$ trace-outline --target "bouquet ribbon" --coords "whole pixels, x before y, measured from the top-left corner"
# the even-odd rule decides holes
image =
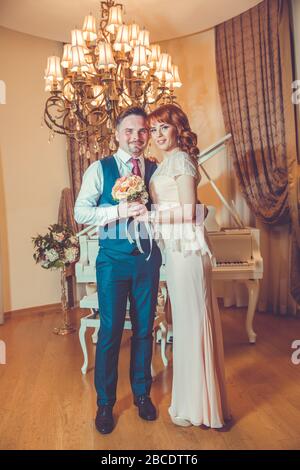
[[[134,235],[138,250],[140,251],[140,253],[144,254],[144,251],[141,245],[140,240],[139,223],[137,220],[133,219]],[[146,260],[147,262],[150,258],[152,253],[153,241],[152,230],[150,224],[147,222],[143,222],[148,235],[148,237],[150,245],[150,250]],[[126,221],[126,235],[128,239],[128,241],[132,244],[134,244],[134,240],[132,239],[131,235],[128,230],[128,225],[129,217]]]

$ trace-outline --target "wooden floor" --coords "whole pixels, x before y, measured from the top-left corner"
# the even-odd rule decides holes
[[[257,314],[254,325],[259,339],[254,347],[247,343],[244,328],[245,309],[222,309],[222,318],[224,333],[228,393],[234,419],[230,428],[221,431],[213,430],[203,427],[180,428],[171,423],[167,411],[170,400],[172,372],[171,365],[166,370],[161,363],[158,346],[154,361],[157,374],[152,389],[152,397],[159,410],[159,418],[154,422],[145,422],[140,419],[132,402],[128,376],[130,333],[125,331],[120,356],[118,399],[115,409],[117,424],[113,434],[101,436],[94,428],[94,417],[96,409],[93,381],[93,362],[95,347],[88,338],[91,367],[86,376],[81,376],[82,355],[77,334],[66,337],[59,337],[53,334],[51,329],[59,323],[59,313],[15,314],[7,319],[5,325],[0,327],[0,339],[6,341],[7,353],[7,364],[0,367],[0,449],[179,449],[300,449],[300,365],[292,365],[291,358],[293,340],[300,339],[300,319]],[[77,309],[72,314],[78,326],[81,312]]]

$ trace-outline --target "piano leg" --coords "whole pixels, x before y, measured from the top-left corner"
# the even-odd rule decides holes
[[[96,344],[98,340],[98,333],[100,328],[100,324],[99,326],[95,327],[94,332],[92,335],[92,340],[93,344]]]
[[[259,291],[259,280],[257,279],[255,280],[247,280],[245,281],[248,291],[249,297],[247,314],[246,321],[246,328],[250,344],[255,344],[257,335],[253,329],[253,321],[256,309]]]
[[[85,320],[85,318],[82,318],[81,321],[81,325],[79,331],[79,338],[83,354],[84,358],[84,362],[82,368],[81,367],[82,374],[86,374],[88,363],[88,359],[87,348],[86,344],[85,335],[87,327],[87,323]]]
[[[166,343],[167,333],[167,329],[164,323],[162,322],[161,321],[159,325],[161,332],[161,353],[162,361],[165,367],[167,367],[168,363],[168,359],[166,356]]]
[[[159,286],[158,301],[158,305],[162,313],[161,318],[158,319],[158,325],[160,329],[160,333],[161,341],[160,345],[161,347],[161,354],[162,362],[166,368],[168,364],[168,359],[166,355],[167,335],[167,327],[166,316],[165,312],[168,295],[166,286],[165,282],[160,282]]]

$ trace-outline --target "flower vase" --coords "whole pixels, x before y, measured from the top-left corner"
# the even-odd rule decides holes
[[[58,327],[54,328],[53,333],[59,335],[67,335],[75,332],[77,330],[70,324],[69,323],[68,314],[68,310],[66,294],[66,271],[65,267],[64,267],[60,269],[61,275],[61,301],[62,319],[62,323],[60,327]]]

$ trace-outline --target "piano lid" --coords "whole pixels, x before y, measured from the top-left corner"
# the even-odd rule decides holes
[[[239,228],[244,228],[244,225],[239,216],[235,208],[233,200],[230,205],[227,201],[225,197],[211,178],[208,173],[203,166],[203,163],[222,150],[226,148],[226,142],[232,137],[231,134],[227,134],[227,135],[200,153],[198,157],[198,165],[201,169],[207,178],[214,190],[228,210],[232,216],[235,222]]]

